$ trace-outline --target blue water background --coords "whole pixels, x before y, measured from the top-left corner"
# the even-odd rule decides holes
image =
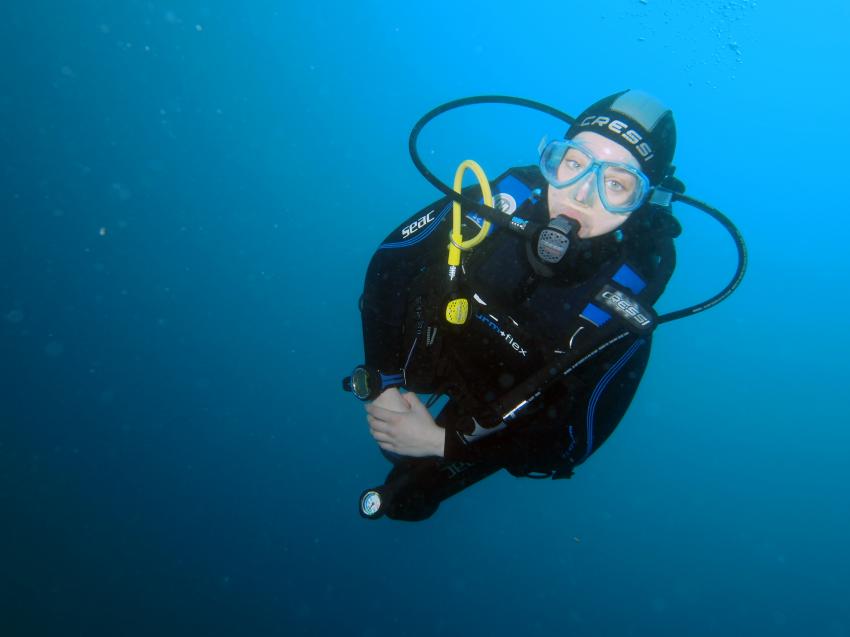
[[[616,0],[608,2],[469,3],[143,2],[12,2],[0,15],[0,635],[485,635],[850,635],[847,355],[847,58],[847,2]],[[678,169],[691,194],[724,210],[737,221],[750,246],[750,271],[737,294],[709,312],[659,329],[648,373],[626,418],[610,441],[569,481],[530,481],[499,474],[444,503],[434,518],[421,524],[363,521],[355,510],[360,490],[381,483],[388,467],[368,435],[361,407],[339,389],[339,379],[362,358],[357,300],[370,254],[392,226],[437,196],[407,158],[407,133],[420,114],[444,101],[473,94],[512,94],[541,100],[574,114],[593,100],[629,86],[653,91],[675,109],[679,132]],[[532,163],[540,135],[562,132],[559,123],[494,105],[451,114],[422,133],[423,156],[444,180],[460,159],[475,157],[492,175],[512,164]],[[711,295],[732,275],[734,251],[722,231],[699,213],[681,206],[680,266],[659,309],[671,310]]]

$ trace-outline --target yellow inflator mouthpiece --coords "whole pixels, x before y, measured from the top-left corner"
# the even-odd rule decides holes
[[[446,306],[446,319],[448,323],[456,325],[463,325],[467,320],[469,309],[469,304],[467,299],[463,298],[457,298],[448,302]]]

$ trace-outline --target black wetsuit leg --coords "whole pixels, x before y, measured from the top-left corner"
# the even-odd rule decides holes
[[[473,484],[498,471],[500,467],[492,465],[454,461],[448,461],[442,458],[430,457],[428,458],[404,458],[398,461],[388,475],[385,483],[380,489],[385,508],[384,514],[391,519],[409,521],[419,521],[429,518],[437,509],[441,502]]]

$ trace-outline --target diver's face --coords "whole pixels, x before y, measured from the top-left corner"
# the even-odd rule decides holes
[[[548,194],[549,216],[553,218],[563,215],[576,221],[580,224],[578,236],[582,238],[589,238],[599,236],[615,230],[627,220],[628,214],[612,213],[605,209],[598,193],[595,176],[591,173],[584,177],[574,184],[561,189],[549,185]],[[574,140],[584,146],[597,160],[626,163],[640,170],[640,164],[629,150],[613,141],[594,132],[583,132],[575,136]]]

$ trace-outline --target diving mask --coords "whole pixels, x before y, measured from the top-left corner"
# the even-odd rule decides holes
[[[568,187],[587,179],[593,180],[598,194],[603,205],[608,212],[625,214],[634,211],[644,203],[651,189],[649,180],[643,172],[629,164],[597,160],[583,145],[571,140],[555,140],[548,143],[541,154],[540,167],[542,174],[553,187],[560,189]]]

